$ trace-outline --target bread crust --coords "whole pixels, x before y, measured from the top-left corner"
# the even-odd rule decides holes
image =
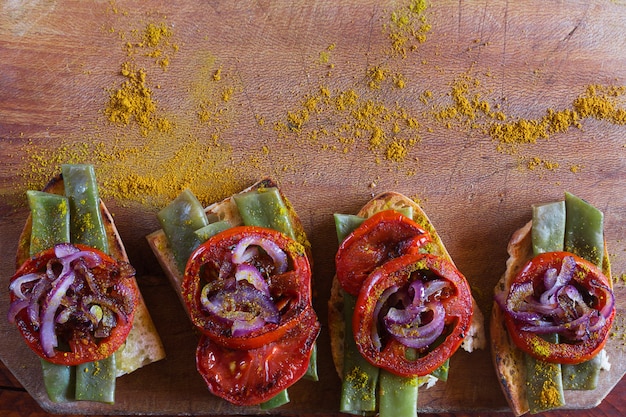
[[[139,298],[135,310],[133,325],[124,345],[116,354],[117,372],[118,377],[165,358],[165,350],[140,291]],[[128,256],[118,230],[109,211],[101,199],[99,204],[109,248],[110,256],[120,261],[129,262]],[[22,265],[30,256],[30,238],[32,227],[32,216],[29,214],[19,239],[16,255],[16,267]],[[64,185],[62,175],[60,174],[50,180],[48,184],[43,188],[43,192],[64,195]],[[140,344],[143,346],[132,346],[132,344]]]
[[[512,341],[506,329],[503,312],[498,303],[493,302],[490,324],[490,329],[492,357],[494,368],[504,395],[513,413],[517,416],[521,416],[529,411],[529,404],[526,397],[526,372],[524,362],[524,354]],[[495,297],[507,293],[512,281],[519,272],[534,256],[532,246],[532,221],[530,221],[513,233],[507,247],[508,258],[506,264],[506,269],[494,290]],[[609,282],[612,288],[611,272],[606,241],[603,248],[604,255],[602,269],[604,274],[609,278]]]
[[[430,252],[445,259],[454,264],[448,252],[427,215],[417,202],[400,193],[391,191],[379,194],[367,202],[356,214],[360,217],[367,218],[378,212],[391,209],[398,210],[413,208],[413,219],[431,235],[432,241]],[[343,299],[340,285],[335,274],[333,278],[328,306],[329,329],[332,355],[337,374],[342,378],[343,358],[345,331],[345,326],[343,312]],[[484,317],[475,300],[472,299],[474,312],[471,325],[465,340],[463,348],[470,351],[474,348],[485,348],[486,340],[483,329]]]

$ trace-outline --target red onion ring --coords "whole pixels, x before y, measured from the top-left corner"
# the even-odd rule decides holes
[[[258,236],[246,236],[239,241],[235,247],[232,254],[232,262],[235,264],[241,264],[247,261],[251,257],[249,252],[246,250],[252,245],[260,247],[271,257],[276,268],[276,273],[279,274],[286,272],[288,265],[288,258],[286,253],[274,242],[268,239]]]
[[[206,285],[203,289],[201,297],[201,303],[205,309],[231,325],[231,332],[234,337],[242,336],[262,327],[267,323],[277,324],[280,320],[280,315],[279,311],[269,296],[251,286],[245,285],[239,285],[233,290],[222,290],[210,296],[205,291]]]
[[[263,277],[261,273],[257,268],[252,265],[248,264],[238,264],[235,271],[235,276],[236,282],[244,281],[247,282],[267,296],[270,297],[270,291],[269,286],[267,282]]]
[[[433,302],[418,306],[412,305],[405,309],[401,310],[394,308],[390,308],[384,319],[385,326],[388,332],[399,342],[408,347],[419,349],[426,347],[435,341],[442,333],[445,327],[445,310],[441,302]],[[422,318],[427,312],[432,312],[432,318],[427,323],[423,323]]]
[[[450,283],[446,280],[438,279],[425,282],[419,279],[412,282],[407,286],[400,288],[396,285],[391,286],[384,291],[377,302],[373,313],[383,325],[386,333],[405,346],[418,349],[426,347],[435,341],[442,333],[445,327],[445,309],[439,299],[444,289],[450,287]],[[378,325],[371,329],[373,343],[378,349],[382,349],[382,340]]]

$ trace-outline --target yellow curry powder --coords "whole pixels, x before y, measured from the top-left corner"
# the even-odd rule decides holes
[[[547,109],[539,118],[518,118],[506,113],[490,99],[491,93],[478,78],[465,74],[457,75],[444,95],[424,85],[414,99],[410,110],[394,99],[393,89],[405,89],[415,82],[392,70],[396,58],[404,59],[426,41],[431,28],[427,20],[428,4],[423,0],[411,0],[388,13],[382,27],[382,34],[388,37],[390,47],[384,63],[370,65],[359,80],[349,87],[336,88],[326,72],[317,87],[302,98],[296,108],[285,111],[285,116],[269,124],[263,115],[254,115],[259,127],[271,126],[277,141],[288,142],[293,152],[281,162],[279,154],[272,152],[271,142],[260,142],[256,153],[235,159],[229,146],[222,142],[222,135],[231,127],[239,94],[243,89],[220,63],[208,53],[199,58],[187,90],[190,108],[175,112],[157,101],[159,90],[151,71],[157,69],[162,78],[178,49],[173,30],[164,22],[151,22],[140,28],[118,33],[127,57],[120,65],[121,84],[110,90],[103,112],[113,132],[114,146],[100,138],[101,132],[97,129],[78,140],[69,138],[52,150],[42,150],[33,145],[27,152],[31,171],[25,175],[31,183],[37,179],[41,184],[59,163],[93,161],[105,180],[102,195],[157,204],[169,199],[185,187],[193,188],[204,202],[214,200],[240,188],[235,178],[241,179],[235,166],[243,162],[248,175],[256,175],[247,168],[263,171],[270,165],[285,164],[273,172],[292,172],[298,169],[298,147],[305,146],[324,151],[346,154],[354,150],[370,154],[375,164],[394,164],[407,169],[408,176],[415,173],[413,152],[436,123],[451,129],[470,129],[494,141],[497,151],[510,153],[573,128],[581,128],[584,119],[593,118],[620,125],[626,122],[626,113],[618,103],[625,91],[623,87],[590,86],[564,110]],[[527,169],[558,170],[559,162],[535,156],[526,159]],[[335,66],[333,55],[336,45],[331,44],[315,58],[324,71]],[[577,172],[584,167],[578,164],[570,167],[570,172]],[[116,15],[122,19],[129,16],[115,8]]]

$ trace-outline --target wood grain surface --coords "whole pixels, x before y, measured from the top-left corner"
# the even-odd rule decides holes
[[[375,193],[393,189],[420,200],[458,266],[469,280],[485,317],[489,317],[492,289],[505,268],[506,243],[514,230],[529,220],[531,204],[561,199],[566,189],[596,205],[605,213],[606,236],[613,268],[619,312],[609,345],[614,367],[603,376],[598,392],[570,396],[570,407],[593,408],[621,379],[624,372],[624,297],[626,201],[626,144],[623,114],[599,108],[558,132],[548,131],[531,143],[520,143],[520,128],[539,125],[549,114],[576,110],[577,99],[593,92],[618,109],[626,109],[622,96],[626,78],[626,6],[619,1],[532,2],[434,1],[419,16],[407,7],[421,2],[316,0],[288,2],[251,1],[165,2],[2,1],[0,5],[0,272],[5,284],[15,270],[14,253],[27,213],[25,190],[42,187],[62,162],[86,162],[95,164],[103,194],[138,272],[141,289],[164,343],[168,358],[119,379],[116,405],[49,403],[43,391],[37,360],[22,343],[16,329],[1,319],[0,357],[12,375],[6,376],[19,391],[0,390],[0,403],[33,410],[21,387],[44,409],[62,414],[210,414],[259,413],[257,409],[240,410],[209,395],[194,367],[196,336],[144,238],[159,227],[155,213],[181,190],[190,186],[206,204],[249,185],[264,175],[274,177],[299,213],[314,248],[315,306],[324,325],[336,244],[332,213],[354,213]],[[449,382],[419,392],[422,413],[486,413],[507,409],[491,366],[490,351],[454,355]],[[292,400],[279,414],[335,414],[339,404],[339,381],[330,362],[328,334],[323,330],[319,340],[321,382],[300,382],[290,390]],[[126,62],[134,70],[142,69],[154,110],[147,125],[111,122],[107,110],[110,99],[129,79],[120,72]],[[622,415],[623,381],[606,409],[581,415]],[[150,25],[168,28],[156,45],[142,36]],[[510,122],[513,127],[507,143],[500,143],[493,130]],[[0,316],[6,316],[7,302],[2,302]]]

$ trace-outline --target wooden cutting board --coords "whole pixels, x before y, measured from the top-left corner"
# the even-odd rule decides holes
[[[242,411],[209,395],[194,367],[196,337],[144,238],[159,227],[154,213],[179,191],[190,186],[207,204],[269,175],[278,181],[302,218],[315,252],[315,306],[324,324],[336,244],[332,213],[353,213],[376,193],[392,189],[420,199],[458,266],[470,281],[485,317],[489,317],[493,287],[504,270],[508,237],[529,219],[531,204],[561,199],[566,189],[602,208],[619,306],[615,329],[608,346],[613,365],[596,392],[571,395],[570,408],[592,408],[624,375],[624,302],[626,194],[626,132],[619,112],[608,114],[607,103],[626,110],[620,87],[626,84],[626,7],[619,1],[530,2],[438,1],[419,14],[407,8],[420,2],[316,1],[288,2],[158,2],[7,1],[0,3],[0,254],[0,271],[5,284],[13,273],[17,239],[27,215],[24,194],[27,188],[41,188],[62,162],[90,162],[96,166],[103,196],[113,214],[139,276],[141,288],[166,348],[168,358],[119,379],[116,404],[52,404],[45,398],[37,359],[24,347],[16,330],[1,319],[0,358],[45,410],[62,413],[130,414],[228,414]],[[434,412],[499,410],[507,408],[491,366],[490,351],[454,355],[449,382],[420,392],[420,409]],[[318,342],[321,382],[300,382],[290,391],[292,402],[278,412],[291,413],[333,412],[338,409],[340,383],[330,362],[328,334],[324,328]],[[111,96],[124,91],[155,106],[147,120],[111,121]],[[565,125],[528,144],[552,110]],[[507,143],[500,143],[496,133],[508,128]],[[573,109],[588,112],[579,120],[571,119]],[[0,315],[7,316],[6,292]],[[146,79],[131,78],[142,70]],[[125,62],[130,73],[120,74]]]

